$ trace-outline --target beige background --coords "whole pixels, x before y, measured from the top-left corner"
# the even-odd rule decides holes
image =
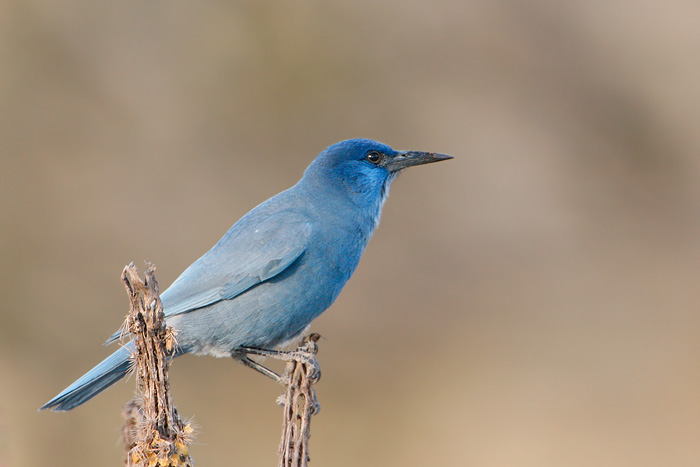
[[[131,396],[134,380],[120,384],[79,409],[65,414],[39,413],[35,409],[110,352],[99,344],[121,323],[128,302],[118,278],[126,262],[154,261],[164,288],[251,207],[296,182],[306,165],[328,144],[351,137],[373,137],[400,149],[432,150],[455,155],[451,162],[410,170],[395,183],[382,222],[357,271],[336,304],[312,328],[324,335],[319,356],[325,374],[317,387],[323,410],[314,420],[311,450],[313,466],[700,466],[700,158],[700,3],[693,1],[355,1],[70,1],[7,0],[0,2],[0,375],[0,467],[120,465],[120,406]],[[193,452],[197,465],[275,466],[281,414],[273,402],[281,388],[231,361],[186,356],[175,363],[172,376],[175,401],[183,415],[193,416],[201,432]]]

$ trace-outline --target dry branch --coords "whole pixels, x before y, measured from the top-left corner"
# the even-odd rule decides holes
[[[130,299],[130,310],[124,326],[125,333],[131,336],[135,345],[134,366],[136,377],[137,392],[133,400],[126,404],[123,410],[125,421],[123,436],[127,452],[125,465],[131,467],[192,467],[189,449],[193,431],[190,425],[182,423],[173,404],[169,389],[168,369],[175,343],[174,336],[171,329],[165,325],[163,310],[154,273],[156,267],[148,262],[145,280],[141,279],[138,270],[132,262],[122,273],[122,279]]]
[[[287,390],[283,396],[284,408],[284,414],[282,436],[279,448],[279,462],[278,467],[307,467],[309,460],[309,452],[310,424],[312,415],[316,414],[321,410],[313,386],[320,377],[320,368],[315,357],[318,350],[317,343],[320,337],[317,333],[313,333],[305,338],[301,346],[292,353],[305,357],[288,361],[286,365],[285,378],[288,382]]]

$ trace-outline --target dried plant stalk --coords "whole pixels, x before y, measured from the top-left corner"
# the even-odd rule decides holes
[[[310,418],[321,410],[313,386],[320,377],[320,368],[315,357],[318,350],[318,342],[320,335],[313,333],[304,339],[303,343],[294,353],[305,356],[305,358],[289,360],[286,365],[285,378],[288,382],[287,390],[283,396],[284,408],[284,414],[282,434],[279,450],[279,467],[307,467],[309,459]]]
[[[135,347],[134,358],[137,392],[133,400],[126,404],[123,411],[125,419],[123,435],[127,453],[125,465],[131,467],[190,467],[193,463],[189,455],[189,445],[193,437],[193,430],[190,424],[184,424],[180,419],[172,401],[169,385],[168,369],[175,343],[173,332],[166,326],[153,264],[148,263],[145,280],[141,279],[138,270],[132,262],[122,273],[122,279],[130,299],[130,310],[124,326],[125,334],[132,336]]]

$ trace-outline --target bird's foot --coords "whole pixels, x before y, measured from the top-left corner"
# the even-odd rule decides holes
[[[304,338],[303,344],[298,348],[290,351],[280,350],[262,349],[251,347],[242,347],[237,350],[234,358],[238,359],[242,363],[254,369],[284,385],[289,384],[288,377],[282,376],[272,371],[255,361],[250,359],[247,355],[254,355],[271,358],[288,362],[296,362],[306,366],[307,371],[306,376],[313,385],[321,378],[321,369],[316,357],[316,353],[318,349],[316,342],[320,339],[320,335],[315,332]]]
[[[306,373],[306,377],[312,385],[320,380],[321,374],[321,368],[315,356],[318,349],[317,342],[321,336],[315,332],[304,338],[301,345],[297,349],[289,351],[279,350],[263,349],[251,347],[240,347],[231,355],[234,359],[285,386],[290,385],[290,379],[293,368],[288,367],[283,375],[279,374],[256,361],[250,358],[249,355],[254,355],[271,358],[284,361],[289,363],[295,362],[301,365],[305,365]]]

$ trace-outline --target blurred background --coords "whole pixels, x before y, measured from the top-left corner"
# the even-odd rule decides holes
[[[100,345],[122,323],[128,300],[118,277],[127,262],[153,261],[163,289],[253,206],[295,183],[314,156],[331,143],[356,136],[378,139],[400,149],[430,150],[455,155],[453,161],[409,170],[395,182],[381,223],[356,273],[336,303],[312,327],[322,335],[319,358],[325,372],[316,389],[324,410],[312,421],[311,457],[313,466],[700,466],[700,130],[700,3],[692,1],[429,1],[230,1],[106,2],[7,0],[0,2],[0,376],[0,467],[121,465],[120,408],[133,394],[133,378],[68,414],[38,413],[37,408],[112,351]],[[276,465],[282,411],[273,403],[282,388],[232,361],[186,356],[172,368],[173,397],[181,413],[201,428],[193,453],[197,465]]]

